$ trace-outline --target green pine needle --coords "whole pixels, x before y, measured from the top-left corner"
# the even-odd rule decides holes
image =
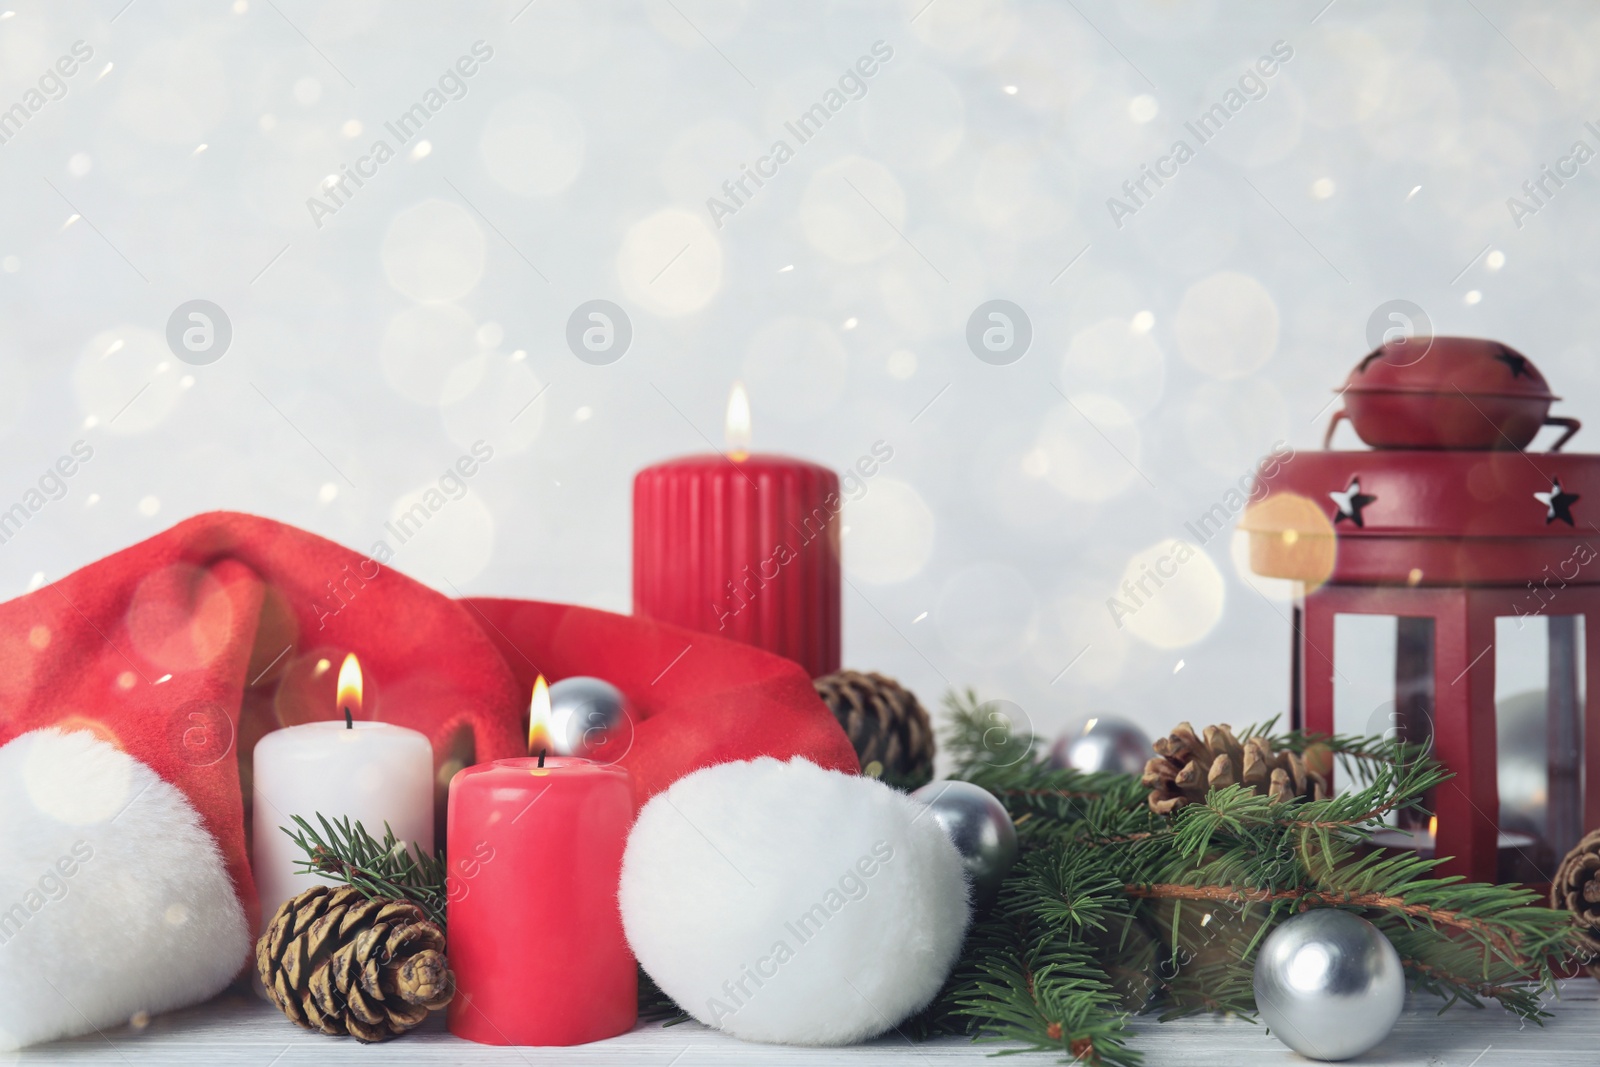
[[[446,862],[443,850],[430,857],[414,844],[399,842],[386,821],[383,840],[374,839],[359,821],[353,823],[347,818],[333,822],[319,813],[320,835],[301,815],[292,817],[300,832],[280,827],[307,856],[297,862],[300,873],[316,874],[350,885],[369,898],[401,899],[417,904],[442,931],[446,926]]]
[[[1259,946],[1278,923],[1310,907],[1337,907],[1362,915],[1383,930],[1400,954],[1412,990],[1438,997],[1443,1007],[1497,1003],[1526,1020],[1540,1021],[1558,969],[1579,951],[1570,915],[1541,907],[1530,890],[1437,877],[1438,860],[1365,848],[1390,813],[1421,809],[1425,795],[1449,776],[1420,750],[1370,738],[1274,733],[1274,721],[1245,729],[1238,737],[1264,736],[1275,750],[1302,752],[1313,742],[1328,746],[1354,789],[1334,797],[1275,804],[1241,786],[1223,787],[1165,817],[1148,810],[1146,789],[1135,775],[1089,774],[1049,767],[1038,741],[970,691],[948,695],[944,750],[955,759],[954,776],[984,786],[1003,802],[1017,827],[1021,853],[993,905],[975,915],[961,958],[936,1000],[898,1030],[914,1038],[953,1033],[1010,1045],[1004,1051],[1051,1050],[1067,1063],[1138,1067],[1125,1020],[1134,1013],[1157,1012],[1162,1021],[1206,1011],[1254,1018],[1253,967]],[[447,893],[445,855],[427,856],[398,842],[387,826],[381,842],[347,819],[334,823],[319,815],[320,833],[298,816],[289,835],[307,855],[300,867],[354,886],[365,895],[410,899],[443,928]],[[641,972],[641,1016],[680,1022],[687,1017]]]
[[[1421,809],[1426,794],[1450,776],[1419,749],[1370,738],[1275,733],[1273,721],[1238,733],[1266,737],[1273,749],[1303,752],[1314,742],[1330,748],[1353,790],[1333,797],[1276,804],[1240,785],[1219,789],[1165,817],[1150,812],[1138,776],[1054,770],[1042,758],[1042,745],[969,690],[947,696],[945,750],[956,760],[953,776],[982,785],[1004,803],[1018,828],[1020,855],[995,904],[976,916],[960,961],[943,991],[906,1032],[957,1033],[1062,1053],[1062,1062],[1130,1065],[1139,1062],[1124,1025],[1129,1014],[1154,1011],[1164,1020],[1207,1011],[1254,1018],[1253,966],[1262,941],[1280,922],[1310,907],[1340,907],[1372,920],[1388,936],[1403,960],[1411,989],[1439,997],[1443,1006],[1497,1002],[1525,1019],[1542,1019],[1542,996],[1554,987],[1555,970],[1577,950],[1569,915],[1538,906],[1534,893],[1515,886],[1482,885],[1434,875],[1441,861],[1365,848],[1390,813]]]

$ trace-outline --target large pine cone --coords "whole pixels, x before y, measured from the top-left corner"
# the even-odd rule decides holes
[[[1147,762],[1142,780],[1151,790],[1148,801],[1151,810],[1165,815],[1188,803],[1202,801],[1209,790],[1237,784],[1247,785],[1257,794],[1270,796],[1275,803],[1296,798],[1323,799],[1330,795],[1331,751],[1322,744],[1309,744],[1303,756],[1289,751],[1274,752],[1264,737],[1255,736],[1242,743],[1235,738],[1230,725],[1205,727],[1204,739],[1196,735],[1191,725],[1184,721],[1170,736],[1158,739],[1152,744],[1158,755]]]
[[[864,774],[872,774],[876,763],[879,778],[899,788],[910,790],[931,782],[936,745],[930,718],[913,693],[882,674],[844,670],[814,680],[816,690],[835,715],[856,750]]]
[[[1600,830],[1595,830],[1583,838],[1563,860],[1552,883],[1551,902],[1553,907],[1571,912],[1585,951],[1584,962],[1590,974],[1600,980]]]
[[[417,1027],[431,1011],[446,1007],[454,993],[454,979],[446,963],[444,934],[414,903],[384,898],[368,899],[353,887],[315,886],[284,902],[255,946],[258,972],[272,1002],[299,1026],[331,1035],[349,1034],[365,1042],[381,1041]]]

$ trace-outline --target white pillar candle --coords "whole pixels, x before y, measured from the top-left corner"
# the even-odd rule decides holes
[[[260,900],[262,929],[285,900],[316,884],[334,884],[327,879],[299,872],[298,862],[307,857],[280,827],[295,828],[291,817],[299,814],[321,833],[316,815],[361,822],[372,836],[381,840],[386,822],[399,840],[431,853],[433,848],[433,752],[427,737],[416,731],[384,722],[340,720],[295,725],[266,734],[253,751],[253,871]],[[341,705],[351,706],[341,683]],[[359,689],[355,690],[353,711],[359,711]]]

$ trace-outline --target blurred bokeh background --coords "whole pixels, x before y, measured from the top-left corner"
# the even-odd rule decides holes
[[[1289,667],[1289,589],[1249,578],[1229,533],[1206,542],[1156,600],[1117,626],[1106,600],[1274,449],[1319,447],[1335,387],[1368,348],[1373,312],[1399,298],[1421,307],[1435,332],[1494,336],[1532,357],[1574,414],[1600,439],[1595,187],[1588,165],[1534,203],[1521,188],[1583,143],[1599,148],[1600,14],[1590,4],[920,0],[776,5],[727,0],[402,2],[283,0],[0,4],[0,511],[20,500],[80,440],[94,456],[0,545],[0,593],[14,596],[201,511],[230,507],[286,520],[361,549],[479,439],[495,455],[393,563],[443,591],[526,596],[629,609],[629,481],[639,466],[718,443],[730,383],[748,383],[756,446],[844,467],[885,441],[894,455],[846,510],[845,664],[898,676],[932,704],[951,685],[1013,700],[1045,734],[1090,713],[1120,715],[1162,732],[1180,718],[1244,724],[1285,710]],[[567,346],[567,318],[589,300],[615,301],[632,322],[629,350],[606,366],[581,361]],[[1032,324],[1028,351],[1003,366],[979,360],[966,343],[968,317],[990,299],[1013,301]],[[167,322],[192,299],[216,304],[232,328],[226,351],[210,363],[176,358]],[[875,49],[892,53],[803,145],[785,129]],[[707,205],[782,138],[795,152],[729,215]],[[1393,638],[1377,633],[1362,708],[1381,707]],[[1163,185],[1123,191],[1183,140],[1194,152]],[[1184,125],[1221,103],[1230,117],[1203,142]],[[421,102],[427,119],[403,141],[388,125]],[[1273,76],[1240,81],[1277,48]],[[365,163],[381,139],[394,158]]]

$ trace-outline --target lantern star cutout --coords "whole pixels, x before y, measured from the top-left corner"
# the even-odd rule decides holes
[[[1502,349],[1494,355],[1494,359],[1507,365],[1512,373],[1513,379],[1526,376],[1531,378],[1527,358],[1519,354]]]
[[[1361,493],[1359,477],[1352,477],[1345,491],[1341,492],[1335,491],[1328,494],[1337,506],[1337,512],[1334,518],[1335,523],[1347,519],[1351,520],[1357,527],[1364,527],[1363,509],[1378,499],[1375,495]]]
[[[1580,495],[1568,493],[1563,489],[1559,478],[1554,478],[1550,492],[1537,492],[1533,494],[1535,499],[1547,506],[1546,524],[1550,524],[1559,519],[1571,526],[1575,525],[1571,510],[1572,505],[1580,499]]]

